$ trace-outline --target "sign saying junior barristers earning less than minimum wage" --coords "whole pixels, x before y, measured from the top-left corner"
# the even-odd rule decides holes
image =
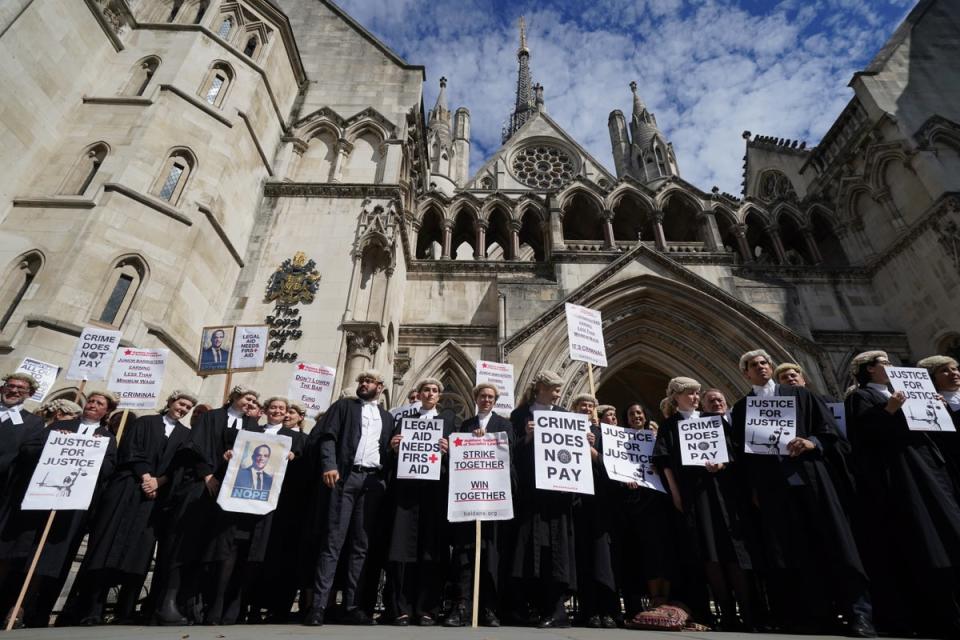
[[[568,332],[569,352],[571,360],[587,362],[595,366],[604,367],[608,366],[603,335],[601,315],[599,311],[566,302],[565,308]]]
[[[159,405],[164,372],[168,353],[168,349],[145,349],[130,348],[120,350],[109,378],[108,389],[118,395],[119,401],[118,408],[123,409],[146,410],[154,409]]]

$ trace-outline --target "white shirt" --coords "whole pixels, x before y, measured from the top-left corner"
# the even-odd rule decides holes
[[[77,434],[85,436],[93,436],[95,432],[101,425],[99,421],[95,421],[89,422],[81,419],[81,423],[78,427]]]
[[[700,414],[697,410],[686,411],[682,411],[678,410],[678,412],[685,420],[693,418],[698,418]]]
[[[960,411],[960,391],[945,391],[941,394],[947,402],[949,408],[953,411]]]
[[[382,421],[379,411],[379,405],[373,401],[363,401],[361,412],[361,433],[353,463],[365,467],[381,467],[379,443],[382,430]]]
[[[478,414],[479,428],[485,432],[491,416],[493,412],[489,412],[485,414]]]
[[[432,419],[436,417],[438,413],[436,406],[432,409],[428,410],[420,409],[419,416],[422,419]]]
[[[271,424],[267,423],[269,424],[264,425],[264,433],[272,435],[276,435],[282,427],[282,423],[275,424]]]
[[[163,419],[165,435],[168,439],[178,423],[167,414],[163,414]]]
[[[236,410],[232,407],[228,407],[227,411],[228,415],[228,428],[237,429],[242,429],[244,414]]]
[[[13,406],[0,405],[0,422],[8,420],[15,425],[19,425],[23,423],[23,420],[20,412],[22,408],[22,404],[18,404]]]
[[[892,395],[887,386],[883,384],[870,382],[872,383],[867,383],[867,387],[872,389],[882,394],[885,398],[889,399]]]
[[[531,406],[531,411],[547,411],[551,409],[553,405],[547,405],[534,402]]]
[[[774,397],[776,393],[776,384],[771,378],[765,385],[761,386],[752,385],[755,396],[762,398],[767,398]]]

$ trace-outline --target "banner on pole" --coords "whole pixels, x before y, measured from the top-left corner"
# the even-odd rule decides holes
[[[35,468],[21,503],[21,510],[87,510],[98,482],[100,470],[110,441],[108,437],[90,436],[52,431],[48,436],[38,464]]]
[[[120,350],[110,375],[108,389],[119,396],[119,409],[145,410],[156,409],[159,403],[168,349],[145,349],[130,348]]]
[[[440,440],[443,435],[443,419],[402,418],[401,431],[402,439],[399,446],[399,459],[397,473],[397,478],[402,479],[440,480],[442,458],[440,446]]]
[[[262,515],[275,511],[287,466],[292,440],[289,436],[268,434],[242,430],[238,432],[226,473],[216,501],[224,511]]]
[[[476,365],[476,384],[487,383],[495,385],[498,390],[499,396],[493,409],[497,413],[507,418],[515,407],[515,399],[514,395],[515,385],[514,370],[513,365],[489,361],[477,360]]]
[[[653,451],[656,435],[653,431],[642,429],[627,429],[613,425],[601,424],[602,442],[602,457],[605,469],[610,479],[625,483],[635,483],[642,487],[666,493],[662,480],[653,462]]]
[[[120,342],[121,331],[104,329],[95,327],[85,327],[81,332],[66,375],[66,379],[71,380],[102,381],[107,379],[111,364]]]
[[[288,394],[291,400],[305,405],[307,409],[307,416],[312,419],[316,419],[320,413],[326,412],[331,403],[333,386],[336,375],[336,368],[300,362],[296,365],[288,387]]]
[[[678,443],[680,448],[682,464],[686,466],[703,466],[707,463],[718,464],[727,463],[729,459],[721,416],[712,416],[681,420],[678,424]]]
[[[450,462],[450,480],[448,496],[448,520],[452,522],[475,521],[508,520],[514,517],[511,487],[509,442],[506,432],[494,432],[478,437],[467,433],[451,435],[449,452]]]
[[[234,371],[246,371],[263,369],[268,345],[268,327],[264,325],[237,325],[234,332],[230,369]]]
[[[593,495],[594,491],[591,455],[587,435],[590,431],[589,417],[583,414],[551,411],[534,411],[534,445],[536,489],[578,493]]]
[[[20,373],[27,373],[34,377],[39,383],[36,392],[32,395],[30,399],[41,404],[54,384],[60,369],[57,365],[45,362],[29,357],[25,357],[15,372]]]
[[[601,316],[599,311],[566,302],[565,307],[570,356],[572,360],[587,362],[595,366],[606,367],[608,363],[604,344]]]
[[[915,431],[956,431],[948,410],[940,399],[927,370],[922,368],[896,367],[886,366],[885,370],[895,391],[902,391],[906,394],[907,400],[902,408],[909,429]]]
[[[841,401],[836,403],[826,403],[827,408],[829,409],[836,423],[841,434],[846,438],[847,432],[845,406]]]
[[[767,398],[748,396],[746,406],[744,449],[746,453],[765,455],[789,455],[787,444],[794,439],[796,432],[796,398],[791,396],[779,396]]]

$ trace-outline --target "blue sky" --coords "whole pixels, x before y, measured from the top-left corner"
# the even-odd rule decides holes
[[[428,110],[436,99],[439,77],[447,76],[451,110],[467,105],[472,115],[472,166],[475,170],[499,146],[501,127],[512,110],[516,81],[517,18],[526,16],[534,81],[544,84],[547,112],[608,169],[614,169],[606,120],[614,108],[630,116],[630,80],[638,81],[640,94],[675,147],[682,177],[707,191],[714,185],[739,196],[744,146],[742,132],[805,140],[815,146],[852,95],[848,80],[868,63],[916,2],[912,0],[624,0],[565,1],[495,0],[339,0],[339,5],[409,62],[427,67],[426,101]]]

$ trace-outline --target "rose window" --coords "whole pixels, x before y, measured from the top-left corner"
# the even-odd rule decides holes
[[[518,151],[513,157],[511,166],[514,176],[521,182],[530,187],[542,189],[558,188],[572,180],[575,174],[575,167],[574,162],[566,152],[556,147],[538,145],[524,148]]]

